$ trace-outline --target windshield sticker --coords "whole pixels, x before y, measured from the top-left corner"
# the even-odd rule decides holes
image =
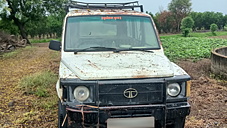
[[[123,18],[121,17],[111,17],[107,16],[105,17],[101,17],[102,20],[114,20],[112,19],[117,20],[121,20]]]

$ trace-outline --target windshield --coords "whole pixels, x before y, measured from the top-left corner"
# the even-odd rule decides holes
[[[139,48],[146,49],[158,49],[160,48],[155,32],[154,28],[149,17],[135,16],[110,15],[108,16],[92,16],[70,17],[67,18],[67,24],[65,35],[65,51],[75,51],[88,48],[95,47],[101,47],[119,49]],[[101,49],[94,50],[97,51]]]

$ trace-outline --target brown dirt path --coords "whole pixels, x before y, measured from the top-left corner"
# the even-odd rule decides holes
[[[56,127],[56,110],[52,111],[47,111],[44,109],[40,109],[33,106],[34,100],[38,100],[36,96],[23,94],[23,92],[18,87],[18,83],[22,77],[38,72],[45,70],[49,70],[51,68],[51,64],[54,58],[53,57],[54,52],[47,49],[47,47],[37,47],[33,46],[33,48],[27,48],[23,50],[19,50],[18,54],[12,57],[8,58],[0,58],[0,103],[0,127],[6,128],[33,127]]]
[[[208,37],[211,38],[216,38],[227,39],[227,35],[222,35],[224,36],[218,36]]]

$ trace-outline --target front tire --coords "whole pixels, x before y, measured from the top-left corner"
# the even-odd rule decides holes
[[[64,119],[66,115],[66,106],[64,105],[62,105],[61,101],[58,101],[58,128],[67,128],[68,124],[68,118],[66,118],[65,123],[64,120]],[[64,124],[62,127],[63,121],[64,123]]]
[[[178,118],[177,120],[176,118],[174,124],[171,125],[166,127],[167,128],[184,128],[185,124],[185,118]]]

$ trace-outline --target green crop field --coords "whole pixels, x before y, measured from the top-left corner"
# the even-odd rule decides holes
[[[190,37],[186,38],[182,37],[171,37],[169,38],[161,38],[161,39],[165,53],[168,58],[173,61],[179,60],[186,59],[198,60],[204,58],[209,58],[212,50],[219,47],[226,46],[227,46],[227,39],[220,39],[206,38]]]

